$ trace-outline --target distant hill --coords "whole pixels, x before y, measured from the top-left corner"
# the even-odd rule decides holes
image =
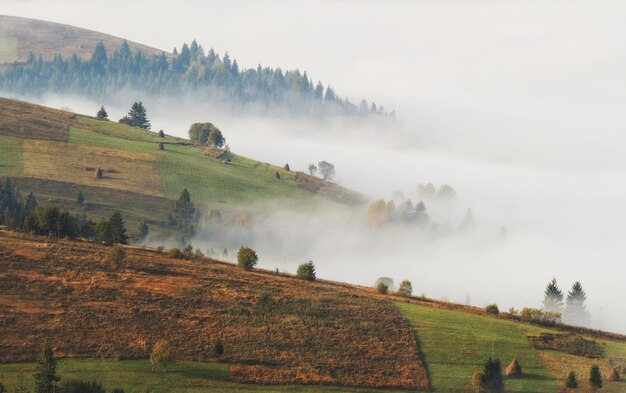
[[[106,34],[68,25],[46,21],[12,16],[0,15],[0,63],[7,63],[16,61],[25,62],[30,52],[41,56],[46,60],[51,60],[56,53],[65,58],[75,53],[83,60],[89,59],[99,41],[103,42],[111,50],[119,49],[125,39]],[[150,56],[157,56],[163,53],[170,58],[172,53],[130,41],[128,43],[133,52],[139,50]]]
[[[253,213],[257,202],[281,201],[294,206],[310,206],[312,202],[349,205],[362,203],[363,197],[347,189],[308,175],[257,161],[224,151],[217,158],[215,154],[206,155],[202,146],[194,144],[187,140],[166,135],[163,139],[157,133],[109,121],[101,121],[94,118],[14,100],[0,98],[0,177],[14,177],[23,193],[33,191],[40,201],[62,206],[72,212],[86,211],[89,216],[109,216],[113,210],[121,210],[133,228],[145,217],[157,233],[161,230],[168,232],[167,219],[182,190],[186,188],[190,191],[193,203],[204,209],[219,209],[228,218],[246,212]],[[76,195],[81,190],[85,196],[86,206],[77,206]],[[103,179],[94,179],[96,168],[101,168],[104,173]],[[163,143],[164,149],[158,150],[158,143]]]

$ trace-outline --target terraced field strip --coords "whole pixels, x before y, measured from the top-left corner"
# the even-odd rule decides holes
[[[23,139],[0,135],[0,177],[11,176],[22,176],[24,163],[23,158]]]
[[[435,392],[454,392],[462,390],[470,384],[472,374],[476,371],[481,371],[483,363],[491,356],[501,359],[503,369],[513,358],[517,358],[523,368],[524,377],[519,379],[506,379],[507,392],[555,392],[558,384],[545,367],[541,357],[524,336],[525,333],[537,333],[543,331],[541,328],[506,320],[460,312],[433,308],[402,302],[396,302],[396,306],[404,317],[408,319],[418,336],[419,343],[430,374],[432,386]]]

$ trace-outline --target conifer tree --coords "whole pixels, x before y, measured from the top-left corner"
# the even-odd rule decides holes
[[[125,223],[122,216],[119,211],[115,211],[110,218],[109,223],[111,233],[112,243],[127,244],[128,242],[128,236],[126,233]]]
[[[186,187],[181,193],[179,198],[175,206],[175,217],[178,227],[178,228],[182,228],[185,235],[192,235],[194,231],[193,221],[195,214],[196,210],[191,200],[190,195]]]
[[[149,130],[151,127],[147,114],[146,110],[141,101],[134,103],[131,108],[128,114],[128,118],[130,119],[130,124],[136,127]]]
[[[572,389],[576,389],[579,386],[576,374],[574,371],[570,371],[567,378],[566,379],[565,384],[566,388]]]
[[[108,114],[104,106],[100,106],[102,107],[98,110],[96,117],[100,120],[108,120]]]
[[[603,384],[602,378],[601,374],[597,365],[593,365],[590,369],[589,384],[594,388],[602,388]]]
[[[565,312],[568,322],[579,324],[583,324],[588,323],[589,315],[586,309],[585,301],[587,300],[586,294],[580,282],[576,281],[573,285],[571,290],[568,293],[566,300],[566,308]]]
[[[139,243],[140,243],[144,242],[147,238],[149,233],[149,229],[145,219],[141,221],[141,222],[138,229],[138,234],[137,239]]]
[[[34,377],[36,386],[35,391],[37,393],[56,393],[58,390],[58,381],[61,379],[56,376],[56,370],[57,360],[55,359],[50,338],[47,338],[44,343],[38,364],[36,373],[32,376]]]
[[[562,312],[563,304],[563,293],[559,287],[555,278],[553,278],[548,284],[545,289],[544,294],[543,306],[544,310],[552,312]]]

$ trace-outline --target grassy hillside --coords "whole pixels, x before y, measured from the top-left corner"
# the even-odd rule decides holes
[[[73,203],[79,190],[85,194],[88,213],[97,216],[109,215],[112,209],[122,209],[132,226],[143,218],[165,230],[164,225],[176,199],[185,187],[190,191],[193,202],[208,209],[255,211],[262,203],[281,201],[303,207],[309,206],[314,202],[335,201],[345,203],[360,202],[360,196],[333,184],[268,164],[259,162],[228,152],[218,159],[205,155],[201,147],[182,139],[168,136],[161,138],[155,133],[116,123],[105,121],[17,101],[0,98],[0,176],[18,177],[20,188],[25,192],[33,191],[39,198],[63,206],[73,212],[83,208]],[[94,170],[99,167],[104,170],[104,179],[94,179]],[[159,142],[164,142],[164,150],[156,149]]]
[[[0,362],[32,361],[37,358],[38,346],[47,334],[53,338],[59,355],[63,357],[134,359],[146,358],[155,342],[164,337],[170,340],[183,360],[231,364],[229,379],[234,382],[293,383],[411,388],[426,386],[427,382],[417,343],[409,325],[389,301],[371,296],[368,290],[322,282],[310,282],[292,277],[259,271],[246,272],[234,266],[204,258],[189,260],[172,259],[154,250],[127,248],[128,255],[122,267],[113,269],[106,258],[110,248],[102,245],[74,242],[47,243],[8,232],[0,232]],[[220,358],[213,355],[212,348],[217,339],[224,342],[225,352]]]
[[[82,59],[89,59],[98,41],[104,42],[106,48],[112,52],[121,46],[124,39],[97,32],[72,26],[39,20],[19,17],[0,15],[0,63],[5,63],[17,61],[24,62],[31,51],[36,55],[41,55],[45,59],[50,59],[57,53],[66,58],[76,52]],[[149,56],[161,55],[164,51],[133,42],[128,42],[132,51],[140,50],[145,54]]]

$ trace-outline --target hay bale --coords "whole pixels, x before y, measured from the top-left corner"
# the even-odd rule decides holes
[[[290,167],[288,163],[284,165],[283,169],[287,171],[290,171]]]
[[[520,377],[522,374],[522,369],[519,363],[515,357],[510,364],[506,367],[505,371],[505,375],[508,377]]]
[[[95,170],[94,175],[94,179],[103,179],[103,172],[102,168],[99,167]]]
[[[621,380],[619,372],[617,368],[615,367],[613,367],[609,372],[606,377],[606,380],[609,381],[619,381]]]
[[[158,150],[164,150],[164,144],[163,142],[159,142],[158,145]]]
[[[276,171],[275,174],[276,179],[281,179],[281,177],[278,171]]]
[[[165,136],[165,135],[163,131],[164,130],[160,130],[158,133],[158,135],[160,138],[164,138]]]

